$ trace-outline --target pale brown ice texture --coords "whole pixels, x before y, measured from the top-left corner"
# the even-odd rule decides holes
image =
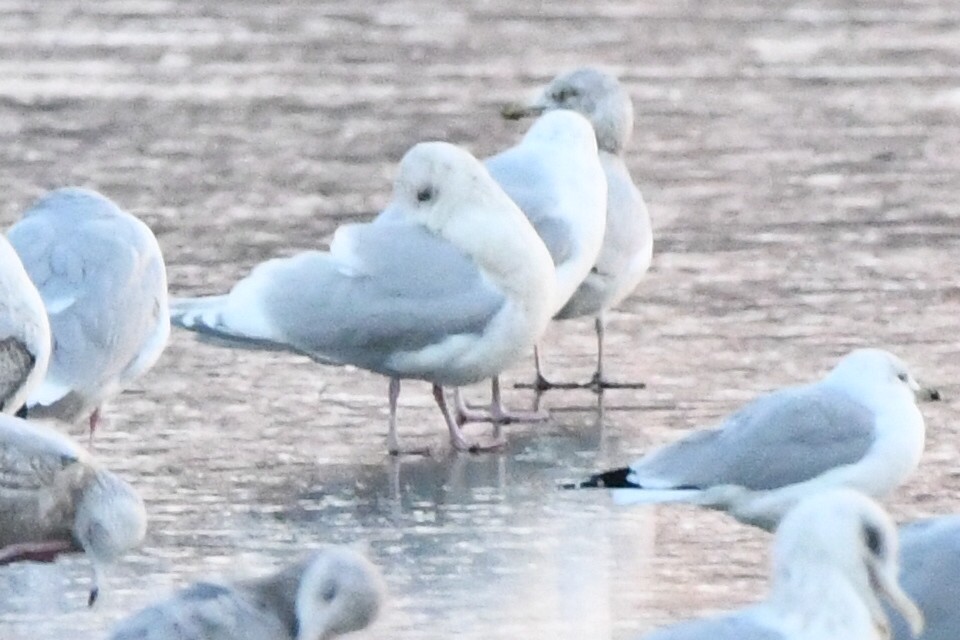
[[[646,1],[637,0],[228,2],[153,0],[82,2],[3,0],[0,5],[0,222],[7,226],[42,190],[74,183],[96,187],[149,222],[166,253],[172,294],[220,293],[261,259],[325,245],[337,224],[368,218],[386,202],[395,163],[412,143],[436,137],[463,144],[482,156],[516,141],[523,126],[498,120],[497,105],[526,95],[560,70],[601,62],[624,79],[636,103],[637,121],[628,163],[647,199],[656,229],[654,269],[610,323],[608,372],[615,379],[643,379],[648,390],[610,392],[600,429],[589,393],[554,393],[544,403],[556,411],[551,424],[508,428],[510,447],[503,455],[447,456],[445,434],[424,384],[405,384],[400,427],[408,442],[436,445],[437,458],[392,460],[385,456],[386,380],[360,372],[321,367],[294,356],[232,352],[203,345],[178,330],[158,365],[136,388],[113,402],[96,444],[102,459],[140,488],[152,518],[145,546],[111,571],[98,607],[84,609],[87,565],[83,559],[0,571],[0,639],[101,639],[112,621],[196,577],[262,572],[321,542],[367,541],[392,590],[390,608],[364,638],[621,639],[665,621],[739,605],[764,592],[769,536],[693,508],[615,510],[602,493],[562,494],[555,482],[623,461],[725,413],[762,391],[819,376],[853,346],[890,347],[947,398],[924,408],[930,436],[921,472],[888,502],[899,519],[958,509],[958,327],[960,323],[960,17],[952,0]],[[545,347],[549,369],[564,378],[587,378],[592,368],[592,326],[583,320],[552,328]],[[505,376],[510,383],[532,377],[527,359]],[[513,404],[526,404],[529,393],[510,392]]]

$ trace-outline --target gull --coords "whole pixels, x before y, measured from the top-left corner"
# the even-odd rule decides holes
[[[360,554],[344,547],[329,546],[312,554],[304,560],[266,577],[228,584],[202,582],[196,583],[177,593],[169,599],[144,609],[118,625],[111,636],[111,640],[325,640],[368,627],[376,617],[382,605],[384,589],[379,571]]]
[[[924,627],[923,615],[898,584],[897,531],[889,516],[872,500],[852,490],[834,489],[805,498],[786,515],[777,531],[774,545],[770,593],[764,601],[732,613],[680,623],[642,636],[642,640],[883,640],[889,639],[890,623],[882,605],[885,600],[906,618],[915,637]]]
[[[156,238],[146,225],[94,190],[72,187],[53,190],[39,199],[8,232],[9,241],[17,251],[47,310],[54,345],[47,372],[40,386],[28,397],[27,412],[33,417],[49,417],[71,422],[83,416],[89,419],[91,442],[100,419],[102,403],[114,396],[153,366],[165,347],[170,332],[165,265]]]
[[[599,70],[587,67],[560,75],[553,79],[532,103],[507,105],[501,112],[505,118],[516,119],[557,109],[568,109],[584,114],[594,128],[608,190],[605,232],[601,250],[591,270],[567,302],[553,317],[558,320],[593,316],[597,338],[597,367],[591,380],[588,384],[550,383],[542,374],[539,351],[535,351],[537,378],[536,389],[591,387],[599,392],[606,388],[641,388],[642,384],[612,383],[605,378],[603,366],[605,314],[630,295],[648,269],[652,259],[653,241],[651,220],[641,193],[634,184],[624,161],[624,154],[632,135],[634,116],[631,98],[616,77]]]
[[[475,451],[503,445],[472,443],[464,437],[445,400],[443,387],[471,384],[494,377],[537,341],[547,327],[554,298],[554,271],[550,255],[530,223],[473,156],[452,144],[433,142],[415,145],[402,159],[387,212],[373,222],[339,227],[328,252],[312,251],[260,264],[226,295],[174,300],[172,308],[173,323],[241,347],[297,351],[323,363],[350,364],[388,377],[389,422],[388,449],[393,454],[401,451],[396,432],[396,410],[401,378],[430,381],[455,449]]]
[[[23,561],[52,561],[61,554],[83,552],[90,558],[93,570],[93,584],[89,598],[90,606],[96,601],[100,587],[103,567],[140,544],[146,532],[146,516],[142,500],[130,485],[95,462],[88,453],[64,435],[44,424],[0,414],[0,565]]]
[[[686,502],[726,511],[742,522],[771,530],[800,497],[832,487],[851,487],[877,499],[897,488],[918,466],[925,440],[925,425],[916,403],[918,399],[939,400],[938,391],[920,386],[900,359],[881,349],[857,349],[844,357],[825,377],[816,383],[781,389],[752,401],[714,428],[697,431],[673,443],[654,450],[627,467],[596,474],[575,487],[608,487],[618,503]]]
[[[587,119],[575,112],[567,110],[555,110],[546,113],[536,120],[519,144],[487,159],[484,164],[493,178],[528,218],[550,253],[555,266],[555,297],[552,314],[556,314],[565,306],[592,269],[600,252],[606,226],[607,188],[593,128]],[[547,415],[537,412],[512,412],[505,409],[501,401],[499,379],[492,379],[492,399],[489,418],[498,423],[516,420],[544,419]],[[458,413],[461,420],[486,419],[486,415],[473,412],[467,407],[458,388],[455,392]]]
[[[41,297],[25,270],[16,252],[4,236],[0,235],[0,412],[11,414],[22,412],[28,397],[41,382],[47,370],[51,349],[50,326]]]
[[[957,640],[960,636],[960,553],[960,514],[925,519],[900,526],[900,542],[901,584],[923,613],[926,622],[924,632],[919,636],[919,640]],[[892,619],[893,639],[906,640],[913,637],[907,621],[895,615]]]

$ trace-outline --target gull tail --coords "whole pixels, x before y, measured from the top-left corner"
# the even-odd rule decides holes
[[[623,467],[595,474],[581,482],[560,485],[564,489],[599,488],[610,489],[611,496],[617,505],[687,502],[696,502],[704,493],[702,489],[694,486],[664,487],[647,487],[637,481],[635,477],[635,472],[629,467]]]
[[[175,298],[170,300],[170,320],[173,325],[198,333],[203,341],[260,350],[285,350],[289,348],[263,335],[257,335],[233,326],[228,320],[225,312],[228,295],[192,298]]]

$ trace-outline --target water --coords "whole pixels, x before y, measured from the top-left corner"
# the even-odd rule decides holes
[[[0,222],[7,225],[44,189],[71,183],[97,187],[150,223],[165,250],[173,294],[221,292],[263,258],[325,245],[337,224],[367,218],[386,202],[395,162],[414,142],[435,137],[461,142],[482,156],[510,144],[522,128],[496,119],[497,104],[522,97],[561,69],[599,61],[621,74],[635,100],[638,121],[628,161],[655,219],[654,269],[608,325],[608,371],[614,379],[646,381],[648,390],[608,392],[601,415],[589,392],[556,392],[545,397],[551,423],[507,427],[508,450],[483,456],[449,454],[444,429],[425,385],[404,384],[400,417],[402,438],[437,449],[433,458],[386,457],[386,381],[363,372],[322,367],[292,355],[225,352],[177,331],[156,369],[108,407],[96,454],[143,492],[152,519],[146,543],[112,570],[97,608],[84,608],[90,569],[83,558],[0,571],[0,639],[103,639],[112,621],[196,578],[263,573],[326,541],[363,544],[387,576],[391,605],[365,638],[625,638],[671,620],[728,608],[762,597],[769,535],[692,507],[615,510],[603,494],[558,492],[557,483],[617,463],[713,421],[765,389],[816,378],[854,345],[890,347],[945,393],[946,402],[924,406],[929,440],[920,472],[887,503],[899,519],[953,510],[959,497],[956,330],[960,130],[958,20],[952,3],[832,0],[655,3],[642,1],[294,3],[136,1],[89,3],[0,1]],[[548,365],[558,377],[586,379],[592,371],[592,322],[553,326],[544,346]],[[507,373],[508,383],[533,377],[526,359]],[[529,405],[529,391],[510,391],[511,404]]]

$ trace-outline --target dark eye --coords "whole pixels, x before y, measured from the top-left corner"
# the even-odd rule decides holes
[[[874,556],[883,557],[884,551],[883,538],[878,528],[872,525],[865,525],[863,528],[863,533],[864,541],[868,549]]]
[[[563,102],[570,98],[576,97],[578,93],[577,90],[571,87],[565,87],[558,90],[554,95],[554,99],[558,102]]]
[[[908,381],[908,377],[907,373],[903,372],[902,372],[897,375],[899,380],[905,383]]]
[[[417,200],[420,202],[426,202],[432,199],[434,195],[432,187],[425,187],[418,190],[417,195]]]
[[[321,594],[322,599],[326,602],[330,602],[333,601],[337,594],[337,588],[335,584],[330,584],[325,586]]]

